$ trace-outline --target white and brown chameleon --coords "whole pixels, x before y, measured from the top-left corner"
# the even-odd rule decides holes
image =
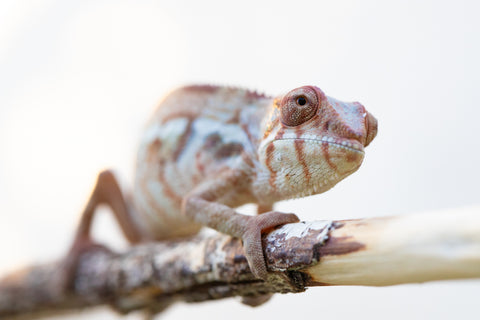
[[[364,148],[376,137],[377,121],[359,102],[346,103],[327,96],[316,86],[306,86],[295,89],[282,96],[274,98],[239,88],[197,85],[176,89],[164,99],[146,127],[138,153],[135,183],[131,196],[124,197],[111,171],[105,171],[100,174],[92,195],[84,211],[70,255],[74,256],[88,243],[93,243],[90,237],[90,228],[95,208],[102,203],[110,206],[126,237],[132,243],[169,239],[196,234],[204,225],[242,240],[249,265],[255,277],[266,279],[267,273],[261,242],[261,233],[276,226],[299,221],[296,215],[272,211],[273,202],[306,196],[324,192],[358,169],[364,159]],[[234,208],[247,203],[257,203],[259,216],[249,216],[238,213]]]

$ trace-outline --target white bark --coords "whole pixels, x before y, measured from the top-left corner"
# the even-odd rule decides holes
[[[356,221],[346,222],[343,228],[331,230],[330,237],[352,237],[348,241],[355,241],[366,245],[364,249],[345,255],[329,255],[322,257],[320,263],[307,270],[316,281],[323,282],[334,285],[359,285],[380,286],[437,280],[468,278],[480,278],[480,206],[461,209],[384,218],[367,219]]]

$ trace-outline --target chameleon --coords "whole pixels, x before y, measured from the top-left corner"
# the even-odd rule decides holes
[[[133,190],[124,194],[111,169],[100,173],[90,198],[82,214],[73,245],[69,254],[73,256],[92,241],[90,231],[95,209],[100,204],[109,205],[126,238],[133,244],[151,241],[159,241],[194,235],[204,226],[241,239],[249,266],[255,277],[266,280],[268,275],[261,243],[261,234],[277,226],[300,221],[296,214],[273,211],[273,204],[281,200],[303,197],[325,192],[358,169],[364,158],[364,150],[377,134],[377,120],[358,102],[344,102],[328,96],[317,86],[303,86],[276,97],[241,88],[207,85],[191,85],[176,89],[164,98],[147,124],[139,144]],[[253,216],[241,214],[234,209],[246,203],[256,203],[258,214]]]

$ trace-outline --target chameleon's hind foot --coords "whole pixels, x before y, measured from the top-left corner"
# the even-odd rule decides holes
[[[58,278],[62,287],[66,291],[72,291],[75,287],[76,272],[77,272],[79,262],[82,255],[88,252],[97,251],[103,251],[112,254],[111,250],[104,246],[95,242],[88,238],[84,238],[80,239],[76,239],[67,254],[60,264],[60,268]]]
[[[264,294],[256,296],[243,296],[241,302],[246,305],[253,307],[256,307],[261,305],[269,301],[273,295],[274,294],[268,293],[266,294]]]

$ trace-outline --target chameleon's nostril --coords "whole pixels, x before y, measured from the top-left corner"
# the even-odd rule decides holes
[[[366,117],[366,121],[365,126],[366,124],[366,129],[367,135],[366,133],[365,147],[369,145],[370,143],[375,137],[377,133],[378,125],[376,118],[368,112],[365,113],[367,113]]]

